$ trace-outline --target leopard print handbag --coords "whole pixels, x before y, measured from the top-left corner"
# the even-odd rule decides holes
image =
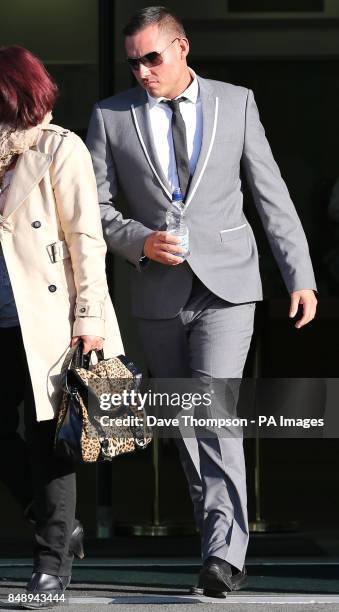
[[[152,438],[151,430],[147,425],[147,417],[137,400],[137,394],[141,381],[141,373],[135,365],[123,355],[108,359],[104,359],[103,351],[96,351],[97,363],[91,364],[91,354],[83,355],[81,341],[77,346],[71,349],[67,355],[62,368],[63,394],[61,405],[57,417],[55,440],[55,450],[59,456],[84,462],[94,462],[108,460],[122,454],[146,448]],[[132,397],[133,392],[133,402],[127,399]],[[114,402],[109,401],[114,397]]]

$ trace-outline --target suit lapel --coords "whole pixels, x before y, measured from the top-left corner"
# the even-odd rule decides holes
[[[185,201],[185,209],[188,207],[194,196],[205,171],[213,147],[217,126],[219,102],[218,98],[214,93],[212,88],[205,80],[198,77],[199,87],[199,94],[201,99],[203,123],[203,130],[201,147],[194,174],[193,174]],[[156,151],[151,128],[149,109],[149,105],[146,93],[140,89],[139,91],[140,97],[135,100],[131,105],[133,121],[140,143],[148,162],[151,167],[154,174],[166,195],[170,200],[172,196],[170,185],[162,170]]]
[[[4,217],[9,217],[23,202],[28,196],[44,175],[48,169],[52,161],[52,156],[32,149],[29,149],[20,156],[11,182],[6,200],[4,211]]]
[[[187,208],[192,200],[205,171],[213,146],[216,132],[218,117],[218,111],[219,101],[210,85],[204,80],[198,77],[199,87],[199,91],[202,107],[203,128],[201,148],[195,170],[191,180],[185,202],[185,209]]]
[[[133,103],[131,104],[131,108],[134,126],[137,132],[138,138],[147,160],[154,174],[166,195],[170,200],[172,196],[170,184],[163,172],[159,161],[154,142],[151,126],[148,100],[145,92],[140,92],[143,94],[139,102]]]

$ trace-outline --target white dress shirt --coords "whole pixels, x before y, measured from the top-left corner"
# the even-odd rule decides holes
[[[149,104],[151,127],[156,150],[160,164],[164,174],[167,178],[173,192],[175,188],[179,187],[179,183],[175,158],[171,125],[172,115],[172,109],[166,104],[161,102],[167,99],[163,97],[155,98],[151,96],[147,93]],[[201,146],[203,125],[202,120],[202,109],[197,78],[194,72],[190,69],[193,78],[192,82],[185,91],[180,94],[177,98],[184,96],[188,99],[180,102],[179,105],[180,111],[186,126],[186,134],[187,146],[191,175],[192,175],[195,169]]]

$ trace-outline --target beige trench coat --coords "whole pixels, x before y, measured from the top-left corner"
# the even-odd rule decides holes
[[[112,304],[109,298],[105,269],[106,246],[102,234],[96,184],[89,153],[80,138],[73,133],[52,124],[44,127],[37,145],[19,157],[6,200],[3,217],[0,221],[0,239],[15,298],[34,394],[38,421],[52,419],[60,402],[60,370],[72,336],[85,334],[105,337],[104,347],[105,357],[123,354],[123,349],[119,329]]]

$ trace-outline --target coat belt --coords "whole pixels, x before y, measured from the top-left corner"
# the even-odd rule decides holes
[[[65,241],[58,241],[56,242],[51,244],[46,247],[52,263],[55,263],[59,261],[70,257],[70,254],[67,245]]]

